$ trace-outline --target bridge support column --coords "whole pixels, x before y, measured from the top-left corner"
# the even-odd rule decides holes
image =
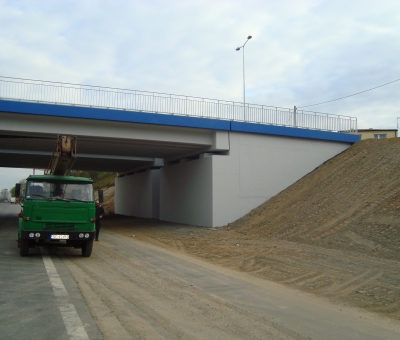
[[[159,186],[159,169],[153,169],[131,175],[117,178],[115,181],[115,213],[117,214],[140,217],[159,219]]]

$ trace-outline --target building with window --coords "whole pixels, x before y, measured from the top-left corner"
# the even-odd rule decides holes
[[[372,139],[370,138],[376,139],[380,139],[397,137],[398,135],[398,130],[396,129],[375,129],[372,128],[368,129],[359,129],[357,134],[361,135],[361,140],[366,139]]]

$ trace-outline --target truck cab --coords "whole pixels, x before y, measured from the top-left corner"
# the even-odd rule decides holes
[[[27,178],[25,190],[19,194],[23,200],[21,211],[19,215],[18,242],[21,256],[28,256],[29,249],[39,246],[59,246],[80,248],[83,256],[87,257],[91,256],[95,231],[95,207],[93,181],[88,178],[69,176],[43,175],[32,175]]]

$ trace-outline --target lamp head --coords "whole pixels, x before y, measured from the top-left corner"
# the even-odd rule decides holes
[[[248,40],[252,38],[252,36],[250,34],[247,38]]]
[[[238,51],[242,48],[239,47],[235,49],[237,50],[235,51]]]

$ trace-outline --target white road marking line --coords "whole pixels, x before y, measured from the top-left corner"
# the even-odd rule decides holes
[[[42,249],[42,258],[49,278],[53,289],[54,294],[57,300],[58,306],[60,310],[66,330],[70,340],[89,340],[88,336],[80,318],[73,304],[71,303],[69,295],[47,251]]]

